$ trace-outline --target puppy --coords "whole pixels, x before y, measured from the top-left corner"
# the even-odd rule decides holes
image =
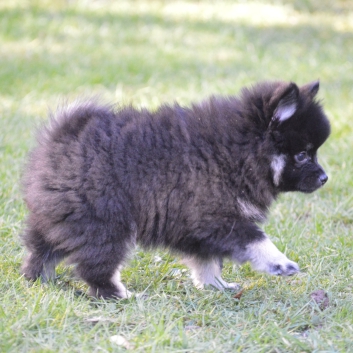
[[[77,273],[89,286],[92,296],[125,298],[130,295],[120,280],[120,270],[137,242],[145,249],[164,248],[182,256],[185,264],[190,268],[194,284],[199,288],[210,285],[220,289],[235,288],[236,284],[224,281],[221,276],[222,260],[227,258],[241,264],[249,261],[254,269],[274,275],[293,275],[299,271],[298,265],[282,254],[258,226],[266,220],[269,207],[280,193],[290,191],[312,192],[324,185],[328,178],[317,160],[317,150],[329,136],[330,125],[321,105],[315,98],[319,88],[319,81],[299,87],[295,83],[265,82],[243,90],[239,96],[213,97],[193,106],[164,105],[154,112],[127,107],[116,110],[93,101],[79,102],[58,110],[49,123],[38,135],[38,145],[30,154],[23,180],[24,198],[29,210],[27,226],[22,238],[28,253],[23,266],[23,274],[32,281],[40,277],[44,281],[55,278],[55,266],[65,258],[69,264],[75,264]]]

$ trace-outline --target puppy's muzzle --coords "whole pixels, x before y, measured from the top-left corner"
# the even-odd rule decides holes
[[[328,178],[328,176],[324,173],[319,176],[319,180],[321,183],[321,185],[323,185],[327,182]]]

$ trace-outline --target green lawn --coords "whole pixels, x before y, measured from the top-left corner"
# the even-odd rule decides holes
[[[138,352],[353,352],[353,156],[353,3],[349,0],[198,1],[110,0],[0,0],[0,291],[0,352],[116,352],[129,350]],[[19,237],[27,211],[22,201],[19,180],[28,150],[33,146],[36,128],[45,120],[49,109],[80,96],[100,95],[104,101],[154,108],[161,103],[177,100],[184,105],[212,94],[237,94],[241,87],[265,79],[291,80],[303,84],[319,77],[321,81],[320,97],[332,122],[332,135],[320,151],[320,159],[330,178],[323,189],[311,195],[285,194],[274,205],[265,229],[277,246],[302,267],[302,274],[292,278],[276,278],[256,273],[247,265],[240,268],[230,263],[225,266],[225,279],[241,283],[244,290],[240,300],[232,292],[198,291],[192,285],[188,273],[177,259],[161,251],[150,253],[137,252],[121,275],[129,290],[146,295],[122,301],[104,301],[90,300],[80,294],[88,290],[84,283],[73,278],[71,269],[62,266],[57,270],[61,278],[53,285],[29,284],[19,273],[23,252]],[[322,309],[309,295],[320,289],[328,293],[329,305]]]

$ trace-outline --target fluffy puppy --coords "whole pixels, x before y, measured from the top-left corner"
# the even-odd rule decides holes
[[[243,90],[239,96],[215,97],[189,107],[175,105],[164,105],[154,112],[128,107],[117,109],[91,101],[76,103],[58,110],[47,126],[38,134],[38,145],[30,155],[23,181],[25,202],[30,210],[23,239],[27,252],[23,267],[24,276],[33,280],[41,277],[44,282],[55,277],[55,267],[63,259],[76,266],[77,273],[90,287],[90,294],[99,297],[126,297],[130,294],[120,280],[120,270],[137,241],[145,249],[161,247],[181,255],[185,264],[189,266],[195,286],[211,285],[217,288],[235,288],[235,284],[226,282],[221,278],[222,259],[228,258],[239,263],[250,262],[254,269],[274,275],[293,275],[299,271],[299,267],[278,250],[258,225],[265,220],[270,206],[279,193],[289,191],[313,192],[327,182],[327,176],[317,161],[316,152],[330,134],[330,125],[321,105],[315,98],[319,88],[319,82],[313,82],[299,88],[295,83],[265,82]]]

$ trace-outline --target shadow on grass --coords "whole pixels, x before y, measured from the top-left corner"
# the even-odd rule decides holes
[[[292,6],[296,10],[300,12],[313,13],[319,12],[323,12],[328,13],[332,15],[342,14],[349,10],[352,10],[352,5],[349,1],[339,0],[336,1],[328,0],[284,0],[282,4]]]
[[[351,69],[349,51],[340,49],[353,47],[353,34],[338,32],[333,26],[318,23],[262,26],[252,25],[243,20],[237,22],[223,21],[217,18],[208,21],[183,17],[176,19],[149,12],[141,14],[134,12],[133,6],[130,13],[96,12],[70,7],[57,11],[35,6],[0,11],[0,18],[6,19],[1,27],[6,42],[14,42],[15,50],[5,51],[1,61],[4,68],[0,73],[0,93],[7,94],[20,89],[29,90],[33,87],[49,92],[54,86],[60,91],[70,91],[82,85],[101,85],[114,89],[119,82],[129,86],[149,85],[158,82],[174,82],[178,87],[184,80],[198,82],[202,76],[210,81],[214,77],[237,80],[242,74],[248,82],[270,78],[295,79],[298,71],[302,77],[312,73],[314,79],[324,76],[326,84],[352,85],[352,79],[345,73]],[[321,1],[297,0],[293,5],[303,11],[321,10]],[[339,5],[325,7],[325,13],[335,16]],[[37,42],[33,45],[26,50],[26,43]],[[66,29],[67,25],[74,28],[74,32]],[[7,85],[11,76],[13,84]]]

